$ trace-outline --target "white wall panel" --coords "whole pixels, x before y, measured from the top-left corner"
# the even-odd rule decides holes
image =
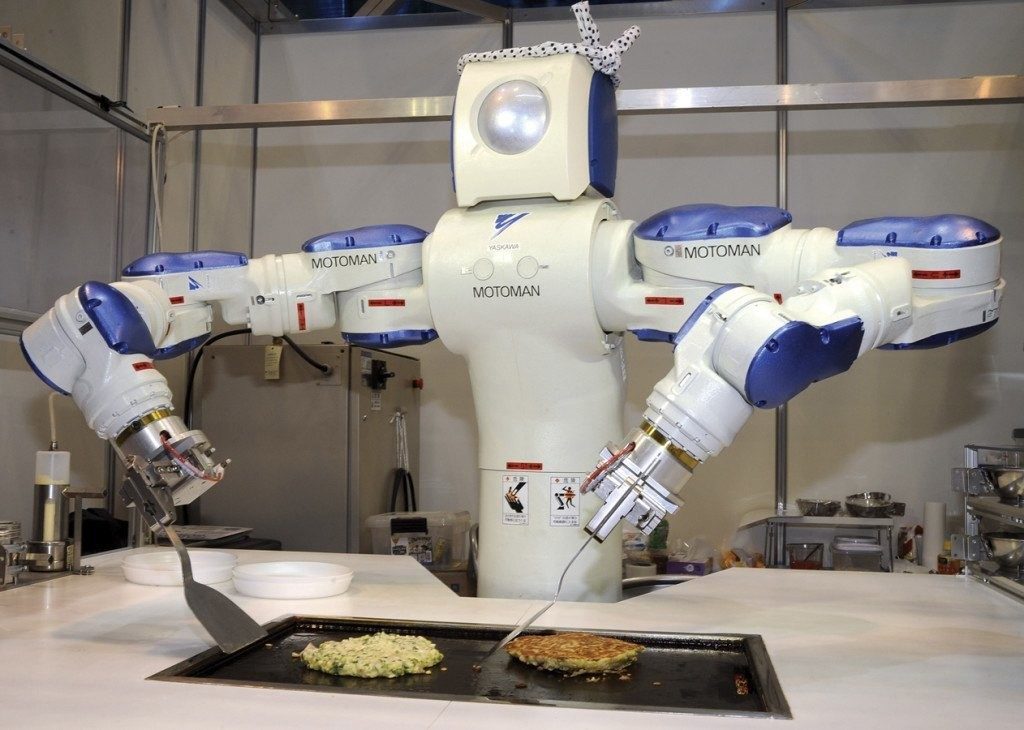
[[[252,150],[253,131],[249,130],[218,130],[202,132],[201,139],[197,248],[209,248],[248,251],[250,242]],[[256,60],[256,41],[254,29],[240,20],[219,1],[208,2],[204,59],[203,104],[210,105],[252,103]]]
[[[944,500],[956,505],[949,487],[949,468],[962,463],[964,443],[1010,443],[1012,429],[1024,424],[1024,353],[1022,349],[1024,300],[1019,291],[1024,274],[1024,211],[1020,204],[1024,183],[1024,109],[1019,105],[958,108],[802,112],[791,114],[790,207],[798,221],[840,227],[858,218],[959,212],[985,219],[1004,232],[1003,273],[1008,282],[999,324],[982,336],[934,351],[868,353],[847,375],[814,386],[791,404],[791,494],[836,498],[864,489],[888,491],[909,504],[907,522],[922,522],[925,501]],[[960,4],[791,13],[791,78],[797,82],[949,77],[1024,72],[1019,40],[1024,29],[1024,5],[1014,2],[976,2]]]
[[[118,99],[118,87],[121,34],[121,0],[0,0],[0,26],[10,26],[12,34],[24,34],[26,50],[48,66],[91,89],[112,99]]]

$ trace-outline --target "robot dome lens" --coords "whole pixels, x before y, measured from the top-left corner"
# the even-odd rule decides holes
[[[541,89],[529,81],[517,80],[503,83],[491,91],[484,99],[478,114],[478,127],[481,138],[488,147],[501,154],[516,154],[524,152],[535,146],[545,134],[549,119],[547,98]]]

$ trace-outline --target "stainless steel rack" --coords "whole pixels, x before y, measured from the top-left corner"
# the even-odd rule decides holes
[[[967,575],[1020,601],[1024,601],[1024,569],[1014,571],[1001,570],[991,561],[984,538],[985,525],[994,524],[1020,531],[1024,538],[1024,505],[1003,502],[995,493],[985,470],[1000,469],[1024,470],[1024,447],[969,445],[965,446],[964,467],[952,469],[952,485],[954,492],[964,495],[964,533],[952,535],[952,556],[965,561],[965,571]]]

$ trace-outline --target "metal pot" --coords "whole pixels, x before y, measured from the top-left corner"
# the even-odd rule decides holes
[[[1024,561],[1024,533],[1002,532],[984,533],[984,540],[991,558],[1005,568],[1019,568]]]
[[[996,468],[982,468],[989,484],[1003,503],[1020,504],[1024,501],[1024,469]]]
[[[820,517],[828,517],[836,515],[839,511],[842,505],[838,500],[797,499],[797,505],[800,511],[803,516]]]
[[[865,492],[846,496],[845,503],[847,512],[852,516],[866,518],[874,518],[887,517],[904,514],[905,504],[893,502],[891,494],[879,492]]]

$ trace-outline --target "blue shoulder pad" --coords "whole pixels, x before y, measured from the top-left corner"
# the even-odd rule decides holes
[[[162,360],[171,359],[194,349],[200,346],[210,337],[209,333],[188,339],[171,346],[155,349],[151,356],[155,360]]]
[[[710,204],[683,205],[657,213],[640,223],[634,234],[641,239],[672,242],[713,240],[727,238],[744,238],[764,236],[792,222],[792,217],[789,212],[779,208],[766,206],[745,206],[739,207]]]
[[[419,243],[426,239],[427,232],[414,226],[398,224],[388,224],[362,227],[355,229],[334,232],[321,235],[308,240],[302,246],[302,252],[315,253],[351,249],[371,248]]]
[[[984,244],[997,240],[1000,235],[999,230],[984,221],[964,215],[944,214],[930,217],[886,217],[860,220],[851,223],[837,233],[837,246],[880,246],[926,248],[962,248]]]
[[[745,398],[757,408],[775,408],[789,400],[813,383],[846,371],[857,357],[863,336],[863,321],[858,317],[853,317],[818,328],[803,321],[791,321],[779,328],[755,354],[748,369],[745,386]]]
[[[436,330],[431,329],[427,330],[403,330],[375,333],[353,333],[341,332],[343,338],[349,345],[383,349],[410,345],[425,344],[438,338]]]
[[[912,343],[891,343],[880,346],[876,349],[893,350],[909,350],[932,349],[945,346],[961,340],[976,336],[986,331],[995,325],[998,319],[994,319],[987,322],[959,329],[936,334]]]
[[[121,354],[139,354],[150,356],[155,347],[151,334],[142,317],[125,295],[110,285],[94,281],[89,281],[79,287],[78,298],[86,313],[110,349]]]
[[[244,254],[224,251],[198,251],[183,253],[159,253],[147,255],[129,264],[122,273],[125,277],[146,276],[189,272],[203,269],[240,267],[248,265],[248,259]]]

